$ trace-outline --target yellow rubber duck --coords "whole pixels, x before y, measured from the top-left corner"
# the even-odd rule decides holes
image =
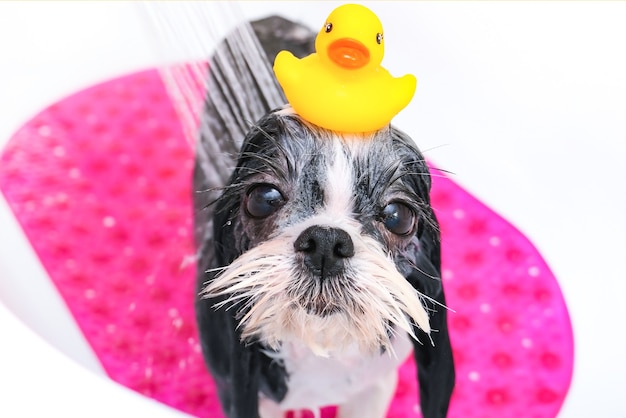
[[[384,41],[382,24],[376,15],[366,7],[354,4],[345,4],[333,10],[316,38],[315,45],[316,52],[300,60],[288,51],[282,51],[277,55],[274,65],[274,72],[289,102],[296,113],[309,122],[327,129],[342,132],[371,132],[387,126],[393,117],[409,103],[415,91],[417,80],[412,74],[396,78],[380,65],[384,54]]]

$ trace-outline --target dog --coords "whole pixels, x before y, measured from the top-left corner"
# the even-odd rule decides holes
[[[281,410],[318,408],[327,405],[339,405],[340,417],[383,417],[395,390],[396,370],[413,348],[418,370],[422,411],[425,418],[445,417],[454,382],[454,369],[446,321],[445,299],[440,276],[440,241],[438,225],[429,201],[430,173],[422,155],[407,135],[392,126],[369,135],[343,135],[312,126],[287,107],[273,111],[259,121],[246,136],[233,175],[216,203],[213,229],[215,244],[213,266],[202,276],[197,309],[203,352],[214,379],[226,416],[240,418],[281,416]]]
[[[236,125],[214,123],[212,117],[208,129],[225,150],[242,132],[243,142],[228,180],[213,201],[207,177],[223,175],[207,173],[219,169],[199,158],[208,146],[199,146],[194,175],[195,194],[195,226],[198,260],[196,311],[202,352],[217,389],[223,411],[228,418],[281,418],[286,410],[310,409],[317,417],[322,406],[337,405],[340,418],[383,418],[396,388],[397,369],[412,351],[417,364],[421,410],[424,418],[445,418],[454,384],[454,366],[447,325],[446,303],[440,275],[440,238],[438,222],[430,204],[430,173],[424,158],[410,137],[393,126],[368,134],[340,134],[309,124],[286,105],[266,112],[245,132],[239,119],[235,118]],[[280,28],[278,35],[254,28],[271,60],[277,50],[274,42],[284,47],[286,33],[299,34],[291,44],[307,49],[313,42],[290,22],[273,20],[261,28]],[[226,95],[247,89],[227,89],[217,84],[208,91]],[[225,96],[212,101],[247,104],[250,100],[234,101]],[[236,48],[235,42],[224,49],[230,55]],[[253,62],[239,68],[262,67]],[[233,84],[248,77],[233,76]],[[216,73],[224,64],[211,65]],[[226,55],[225,62],[235,59]]]

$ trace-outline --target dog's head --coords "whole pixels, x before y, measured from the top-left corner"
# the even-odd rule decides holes
[[[262,118],[246,137],[234,172],[217,203],[214,222],[217,268],[212,271],[212,278],[203,289],[203,296],[214,299],[217,308],[232,309],[238,320],[242,339],[261,342],[271,348],[278,348],[283,341],[299,339],[321,356],[354,345],[367,352],[390,348],[394,334],[402,329],[414,337],[415,326],[427,334],[430,330],[422,294],[416,290],[415,272],[437,276],[438,270],[424,254],[425,246],[438,245],[438,227],[429,202],[430,176],[425,160],[408,136],[392,127],[371,134],[361,135],[340,135],[307,124],[287,108],[273,112]],[[432,264],[424,269],[424,260]]]

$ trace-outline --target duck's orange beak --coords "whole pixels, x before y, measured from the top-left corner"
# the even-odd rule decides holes
[[[338,65],[346,69],[357,69],[366,65],[370,59],[370,54],[368,49],[359,41],[349,38],[342,38],[331,43],[328,48],[328,54],[331,60]]]

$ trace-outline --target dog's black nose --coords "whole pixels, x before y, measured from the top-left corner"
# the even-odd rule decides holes
[[[322,278],[340,274],[343,270],[344,266],[344,259],[354,256],[354,246],[351,238],[349,234],[341,229],[322,226],[311,226],[301,233],[294,243],[295,250],[304,253],[304,263],[312,272],[318,275]]]

